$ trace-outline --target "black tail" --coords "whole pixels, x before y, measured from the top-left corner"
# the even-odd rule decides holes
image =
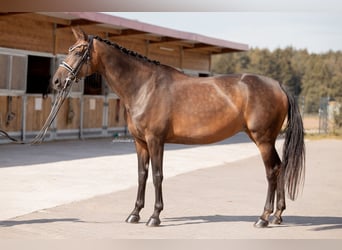
[[[284,175],[286,188],[288,192],[289,196],[291,200],[295,200],[297,198],[299,187],[302,187],[304,183],[305,169],[305,153],[304,134],[304,130],[302,120],[297,103],[291,94],[287,93],[289,106],[288,111],[287,126],[284,145],[283,148],[283,158],[282,160],[285,171]]]

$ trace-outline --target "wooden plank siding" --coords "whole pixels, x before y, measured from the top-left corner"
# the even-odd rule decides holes
[[[60,109],[56,119],[57,119],[56,129],[58,130],[62,130],[79,129],[80,127],[80,121],[81,113],[80,115],[81,105],[81,98],[75,97],[68,97],[65,101]]]
[[[20,131],[22,127],[22,115],[23,97],[21,96],[0,96],[0,128],[5,130],[9,132],[13,132]],[[10,118],[8,119],[9,114]],[[11,100],[8,99],[11,98]]]
[[[36,20],[29,15],[25,15],[19,14],[20,15],[0,16],[0,47],[4,47],[9,48],[43,52],[52,53],[54,52],[54,26],[52,23]]]
[[[83,127],[84,129],[95,128],[102,128],[103,122],[103,117],[104,97],[102,96],[84,96],[83,101]]]
[[[41,95],[28,95],[26,101],[26,118],[25,122],[26,126],[26,131],[39,131],[43,126],[50,112],[51,108],[52,99],[51,96],[48,97],[44,99]]]
[[[126,125],[125,118],[125,110],[122,104],[118,98],[112,98],[108,99],[108,128],[119,127],[123,127]]]
[[[206,52],[201,53],[197,53],[185,50],[184,53],[182,68],[187,69],[203,72],[209,73],[211,70],[210,71],[211,63],[211,55]]]

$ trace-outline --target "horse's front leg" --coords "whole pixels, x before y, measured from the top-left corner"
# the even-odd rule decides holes
[[[148,226],[159,226],[161,222],[159,217],[160,213],[163,209],[162,185],[163,177],[163,159],[164,143],[159,139],[155,137],[148,141],[148,148],[150,153],[151,159],[153,179],[153,182],[155,190],[155,202],[154,211],[152,215],[146,224]]]
[[[134,210],[132,212],[128,217],[125,222],[132,223],[138,223],[140,219],[140,215],[139,214],[141,210],[144,206],[145,201],[145,197],[146,181],[148,176],[148,172],[149,162],[150,158],[146,143],[142,142],[138,140],[135,140],[136,149],[138,158],[138,188],[137,197]]]

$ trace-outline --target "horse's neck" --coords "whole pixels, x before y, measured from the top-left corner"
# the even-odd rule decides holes
[[[103,55],[99,55],[99,61],[101,61],[101,64],[99,68],[99,72],[106,78],[108,84],[111,88],[125,103],[129,103],[131,98],[136,98],[139,93],[140,89],[143,85],[148,83],[151,84],[153,83],[149,80],[152,74],[152,69],[151,69],[137,59],[123,53],[118,50],[107,45],[102,45],[106,50]]]

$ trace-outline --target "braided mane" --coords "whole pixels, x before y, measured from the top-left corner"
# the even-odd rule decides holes
[[[145,56],[142,55],[136,52],[123,47],[115,43],[108,40],[102,38],[98,36],[95,36],[94,39],[96,39],[109,45],[117,49],[121,52],[129,56],[131,56],[143,61],[155,64],[155,65],[159,65],[160,63],[159,61],[153,60],[150,59]]]

